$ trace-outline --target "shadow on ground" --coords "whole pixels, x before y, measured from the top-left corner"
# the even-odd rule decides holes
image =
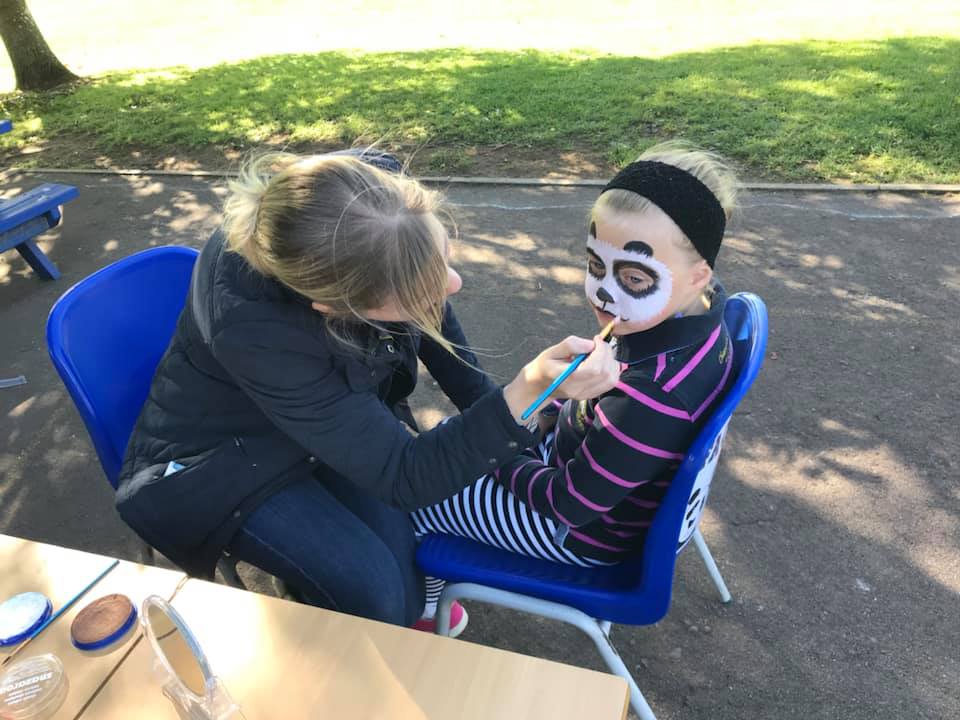
[[[743,219],[732,228],[718,267],[729,289],[757,291],[769,304],[772,331],[765,371],[734,420],[703,527],[736,601],[722,607],[695,553],[686,553],[679,564],[675,600],[668,618],[653,628],[615,628],[614,637],[661,720],[745,718],[876,720],[956,717],[960,712],[960,634],[956,620],[960,582],[960,493],[957,488],[960,345],[953,308],[960,299],[960,267],[954,253],[960,221],[960,199],[888,195],[756,194],[746,200]],[[223,187],[193,180],[77,177],[82,196],[67,212],[66,224],[43,242],[66,275],[57,283],[43,283],[11,252],[0,258],[0,376],[26,375],[28,385],[0,392],[0,532],[128,557],[136,555],[137,543],[111,510],[111,496],[77,415],[45,355],[42,324],[53,301],[73,282],[113,260],[153,244],[200,245],[217,221]],[[466,281],[457,309],[475,344],[487,350],[483,363],[503,381],[543,346],[569,333],[592,331],[580,293],[584,221],[592,190],[454,187],[448,191],[462,235],[453,259]],[[588,641],[554,623],[476,606],[464,639],[599,669],[600,663]],[[452,410],[426,376],[416,396],[420,421],[430,426]],[[18,179],[11,190],[35,181]]]

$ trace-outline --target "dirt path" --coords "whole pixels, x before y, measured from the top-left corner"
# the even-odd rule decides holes
[[[772,332],[765,371],[734,420],[703,528],[736,600],[722,607],[694,553],[680,560],[674,605],[668,618],[653,628],[615,628],[614,637],[661,720],[743,718],[881,720],[960,717],[960,569],[960,497],[958,493],[960,333],[955,308],[960,300],[960,197],[757,193],[745,200],[744,219],[734,225],[717,269],[731,291],[752,289],[768,302]],[[38,281],[13,252],[0,257],[0,376],[26,375],[28,385],[0,392],[0,531],[126,557],[135,553],[136,541],[111,511],[111,497],[81,423],[46,357],[42,327],[51,304],[70,284],[112,260],[153,244],[200,245],[217,222],[222,185],[187,178],[62,177],[81,188],[81,198],[67,209],[66,224],[44,244],[65,275],[57,284]],[[462,236],[454,258],[466,281],[457,307],[474,344],[492,351],[483,363],[503,379],[545,344],[571,332],[590,329],[580,290],[584,217],[595,190],[452,187],[449,191]],[[465,639],[586,666],[601,667],[591,647],[572,630],[512,613],[475,607]],[[450,411],[426,377],[417,396],[420,418],[429,425]],[[40,182],[32,177],[16,179],[4,189]]]

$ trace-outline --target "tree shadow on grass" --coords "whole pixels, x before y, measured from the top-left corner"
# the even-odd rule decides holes
[[[85,138],[104,163],[133,151],[154,150],[187,153],[212,144],[238,150],[265,142],[302,147],[378,141],[408,150],[427,142],[437,145],[509,145],[530,153],[586,143],[611,160],[622,162],[655,139],[680,135],[729,155],[760,175],[785,178],[956,181],[960,175],[960,40],[928,37],[855,42],[812,42],[733,47],[655,59],[578,53],[492,52],[455,49],[409,53],[354,54],[338,52],[267,57],[193,71],[181,68],[110,75],[61,97],[34,96],[7,102],[9,112],[35,140],[53,159],[59,135]]]

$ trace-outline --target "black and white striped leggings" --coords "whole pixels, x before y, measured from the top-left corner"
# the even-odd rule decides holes
[[[493,475],[484,475],[459,493],[437,504],[411,512],[411,517],[417,537],[437,533],[457,535],[488,545],[535,558],[571,565],[588,567],[608,564],[579,556],[554,542],[554,537],[561,525],[535,511],[497,482]],[[432,616],[444,585],[442,580],[428,577],[426,584],[426,616]],[[553,437],[551,433],[538,446],[537,450],[545,463]]]

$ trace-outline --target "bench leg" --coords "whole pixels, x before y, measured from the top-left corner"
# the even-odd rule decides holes
[[[55,280],[62,276],[60,272],[50,259],[39,249],[33,240],[27,240],[17,245],[16,249],[24,259],[38,275],[47,280]]]

